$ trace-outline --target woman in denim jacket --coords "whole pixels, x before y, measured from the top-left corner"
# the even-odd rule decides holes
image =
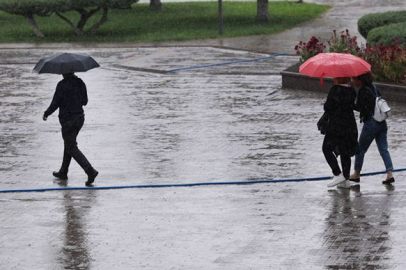
[[[379,151],[385,165],[387,173],[387,178],[381,183],[386,184],[392,184],[395,180],[392,173],[393,167],[391,157],[388,150],[387,133],[388,128],[385,120],[381,122],[376,121],[373,117],[375,108],[376,92],[379,97],[381,95],[373,84],[373,78],[371,73],[366,73],[352,79],[354,84],[359,90],[355,110],[360,111],[360,121],[364,124],[359,139],[359,153],[357,153],[355,157],[354,172],[350,177],[349,181],[360,182],[360,173],[362,169],[365,154],[367,151],[373,140],[375,140]]]

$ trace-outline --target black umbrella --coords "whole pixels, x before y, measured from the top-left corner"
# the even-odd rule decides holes
[[[79,72],[84,72],[89,70],[100,66],[93,58],[86,54],[76,53],[63,53],[58,55],[44,58],[39,61],[34,68],[34,71],[41,73],[64,74]]]

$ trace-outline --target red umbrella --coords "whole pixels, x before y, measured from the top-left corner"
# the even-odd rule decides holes
[[[350,54],[338,53],[321,53],[317,55],[308,59],[300,66],[299,71],[302,74],[307,75],[311,77],[330,77],[334,78],[341,77],[354,77],[371,71],[371,65],[362,59],[356,56]]]

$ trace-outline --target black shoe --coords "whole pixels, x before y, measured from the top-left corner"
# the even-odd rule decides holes
[[[396,180],[392,177],[393,178],[390,178],[384,181],[382,181],[382,184],[388,185],[394,183],[395,181]]]
[[[356,182],[354,183],[359,183],[360,182],[360,178],[352,178],[354,179],[349,178],[349,181]]]
[[[94,184],[95,179],[98,175],[99,172],[97,170],[93,170],[93,172],[89,174],[88,175],[88,179],[86,183],[84,184],[87,186],[92,186],[93,182]]]
[[[57,171],[59,172],[53,172],[53,176],[57,178],[62,180],[66,180],[68,179],[67,172],[63,172]]]

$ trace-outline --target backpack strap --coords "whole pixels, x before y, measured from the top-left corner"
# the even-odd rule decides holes
[[[369,87],[365,85],[365,86],[372,94],[375,98],[380,97],[375,85],[373,84],[372,84],[374,89],[373,91],[370,87]]]
[[[373,119],[374,113],[374,112],[376,104],[376,98],[378,97],[378,93],[377,93],[375,85],[371,84],[375,87],[374,88],[375,91],[372,90],[369,86],[365,85],[364,85],[369,91],[371,95],[372,93],[372,95],[374,99],[372,110],[372,112],[367,106],[368,111],[368,115],[370,115]]]

